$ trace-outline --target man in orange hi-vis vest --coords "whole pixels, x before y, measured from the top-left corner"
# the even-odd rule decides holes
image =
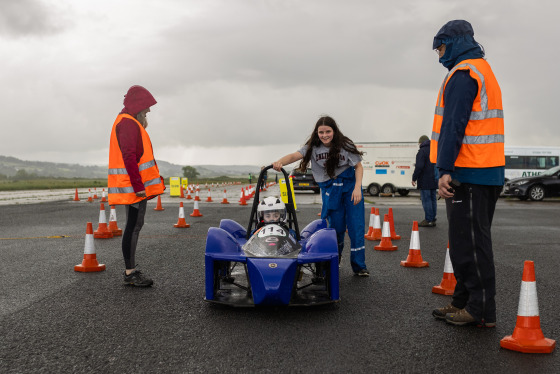
[[[157,102],[148,90],[140,86],[132,86],[124,97],[124,107],[113,124],[110,140],[108,182],[108,196],[110,205],[124,205],[126,209],[127,222],[122,239],[122,251],[125,263],[124,284],[142,287],[149,287],[154,283],[137,269],[135,256],[139,233],[144,223],[147,201],[163,193],[165,187],[155,160],[150,139],[146,130],[148,124],[146,115]]]
[[[450,257],[457,283],[451,303],[445,307],[433,310],[432,315],[451,324],[492,327],[496,326],[495,275],[491,235],[491,226],[497,201],[504,182],[504,122],[501,90],[490,66],[484,58],[484,49],[475,41],[473,29],[469,22],[462,20],[453,20],[444,25],[434,38],[433,47],[438,55],[440,61],[449,71],[442,84],[437,99],[431,138],[430,161],[436,164],[439,173],[438,190],[440,196],[445,198],[449,229],[449,245]]]

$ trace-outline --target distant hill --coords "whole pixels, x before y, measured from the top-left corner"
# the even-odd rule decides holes
[[[85,166],[77,164],[56,163],[36,161],[25,161],[12,157],[0,155],[0,173],[9,177],[14,176],[20,170],[24,170],[29,174],[46,177],[83,178],[105,178],[107,175],[107,166]],[[246,176],[250,173],[257,176],[260,171],[260,167],[253,165],[188,165],[194,167],[199,173],[201,178],[209,178],[223,176],[235,177]],[[161,175],[166,178],[172,176],[183,176],[182,167],[187,165],[178,165],[161,160],[157,160]]]

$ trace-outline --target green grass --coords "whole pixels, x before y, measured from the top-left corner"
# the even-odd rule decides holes
[[[39,178],[41,179],[17,180],[0,180],[0,191],[30,190],[53,189],[85,188],[102,187],[106,187],[107,183],[107,179],[72,179],[50,178]]]
[[[35,179],[20,180],[0,179],[0,191],[32,190],[55,189],[87,188],[102,187],[107,187],[107,179],[88,179],[74,178],[70,179],[64,178],[33,178]],[[235,178],[223,176],[222,177],[198,179],[190,183],[198,183],[202,185],[205,183],[211,184],[211,183],[234,182],[239,181],[245,183],[249,181],[245,178]],[[169,179],[165,179],[165,183],[169,186]],[[253,184],[255,184],[257,180],[253,180]]]

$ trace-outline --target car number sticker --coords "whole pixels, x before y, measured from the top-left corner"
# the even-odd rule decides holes
[[[262,238],[270,236],[286,236],[286,232],[284,229],[277,225],[268,225],[264,227],[257,234],[259,238]]]

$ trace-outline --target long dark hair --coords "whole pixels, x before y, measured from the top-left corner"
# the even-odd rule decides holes
[[[318,135],[318,128],[321,126],[327,126],[333,129],[333,138],[330,146],[329,153],[326,163],[326,169],[327,175],[331,178],[336,178],[335,171],[338,164],[341,149],[345,149],[348,152],[353,154],[362,155],[364,152],[359,151],[353,142],[348,137],[344,136],[338,127],[334,119],[329,116],[322,116],[317,122],[313,131],[305,144],[308,146],[306,153],[300,163],[299,168],[302,172],[306,171],[310,161],[313,147],[319,147],[322,143]]]

